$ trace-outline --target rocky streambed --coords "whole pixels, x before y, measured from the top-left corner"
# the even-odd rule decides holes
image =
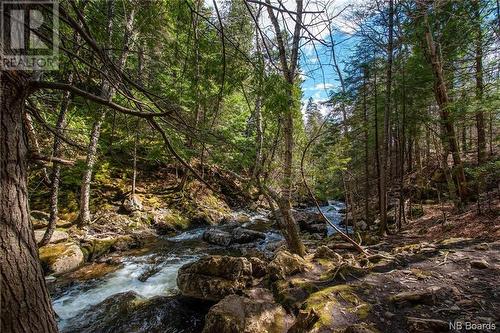
[[[215,310],[223,311],[225,307],[241,307],[246,304],[252,308],[260,306],[266,308],[267,313],[282,317],[282,325],[290,326],[291,320],[281,306],[274,304],[272,294],[267,290],[256,288],[264,275],[268,274],[269,263],[284,244],[283,238],[265,212],[258,213],[234,212],[230,220],[219,226],[192,229],[170,237],[162,236],[146,247],[129,254],[104,257],[98,264],[98,270],[104,270],[104,274],[93,275],[92,267],[80,269],[80,273],[61,277],[51,283],[53,305],[59,321],[59,328],[63,332],[200,332],[204,326],[205,317],[210,307],[228,295],[241,295],[242,299],[229,299],[229,304],[220,304]],[[298,211],[296,217],[303,230],[324,238],[327,232],[331,232],[309,209]],[[325,212],[338,224],[341,218],[342,203],[335,202],[323,208]],[[248,297],[242,294],[248,292],[258,295],[263,304],[248,302]],[[294,265],[296,258],[284,256],[281,260],[283,265]],[[213,329],[217,330],[218,322],[212,322]],[[280,267],[276,267],[274,274],[280,274]]]

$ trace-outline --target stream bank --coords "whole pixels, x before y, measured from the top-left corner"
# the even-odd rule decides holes
[[[173,236],[162,235],[150,239],[137,249],[105,255],[96,261],[70,273],[48,278],[55,312],[58,314],[59,326],[62,332],[103,332],[116,329],[130,331],[147,332],[159,329],[174,332],[194,332],[199,331],[209,307],[215,303],[208,301],[196,302],[194,307],[191,299],[181,296],[177,284],[177,274],[180,267],[208,256],[221,255],[243,256],[269,261],[277,250],[284,247],[283,238],[266,211],[234,211],[217,226],[204,226],[181,232]],[[325,213],[340,225],[342,203],[333,202],[323,208]],[[173,312],[178,312],[182,319],[177,320],[167,320],[155,324],[144,318],[151,316],[167,316]],[[296,212],[297,220],[310,220],[314,215],[309,208]],[[320,231],[302,230],[314,238],[317,234],[326,237],[327,228],[325,224]],[[169,304],[152,311],[153,304]],[[308,224],[303,221],[302,225],[313,225],[318,221],[314,219]],[[135,317],[140,312],[145,314],[143,319]],[[104,325],[97,327],[93,324],[97,321]],[[134,318],[122,319],[133,315]],[[135,323],[128,326],[127,322]]]

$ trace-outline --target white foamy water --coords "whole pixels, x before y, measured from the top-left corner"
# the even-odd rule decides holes
[[[120,269],[106,276],[100,281],[89,289],[81,286],[70,287],[63,295],[53,300],[53,306],[55,311],[61,320],[59,323],[60,330],[65,327],[68,319],[75,317],[87,308],[97,304],[103,301],[107,298],[115,294],[129,291],[133,291],[144,297],[149,298],[158,295],[172,295],[175,291],[177,287],[176,282],[177,273],[180,267],[199,258],[199,255],[190,255],[182,256],[170,255],[163,258],[159,261],[158,254],[150,254],[145,256],[128,258],[124,260],[123,265]],[[139,278],[142,274],[153,268],[155,273],[142,283]]]
[[[178,235],[172,237],[168,237],[167,240],[174,242],[179,242],[188,240],[192,240],[201,239],[202,236],[206,228],[197,228],[195,229],[189,230]]]

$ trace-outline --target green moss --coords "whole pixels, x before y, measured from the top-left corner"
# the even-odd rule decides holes
[[[362,301],[354,292],[354,287],[347,285],[336,285],[311,294],[304,304],[303,308],[307,311],[313,310],[318,314],[319,318],[318,322],[315,324],[315,328],[319,329],[334,326],[335,316],[347,312],[353,314],[360,320],[365,319],[369,314],[371,310],[371,305]]]
[[[190,220],[181,214],[179,211],[173,209],[168,211],[168,214],[165,214],[162,219],[162,223],[167,225],[171,227],[176,230],[184,230],[190,227]]]
[[[59,244],[53,244],[41,247],[39,250],[39,257],[42,262],[50,266],[51,265],[59,258],[65,253],[68,248],[67,244],[61,243]]]
[[[82,251],[85,251],[84,254],[87,253],[86,257],[90,260],[93,260],[109,252],[112,246],[116,243],[117,239],[115,238],[105,238],[103,239],[93,239],[82,247]]]

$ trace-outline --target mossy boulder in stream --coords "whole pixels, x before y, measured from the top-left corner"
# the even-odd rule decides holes
[[[226,297],[210,309],[207,315],[203,333],[259,333],[263,332],[274,333],[286,333],[293,322],[293,318],[286,313],[282,306],[274,302],[272,294],[267,289],[257,288],[247,292],[247,296],[234,295],[230,295]]]
[[[203,318],[209,306],[199,302],[195,303],[190,300],[180,297],[166,297],[156,296],[147,300],[134,292],[130,291],[111,296],[97,305],[91,307],[76,318],[72,319],[62,327],[61,332],[78,332],[83,333],[106,332],[144,332],[200,332],[203,326]]]
[[[226,296],[240,292],[246,288],[252,279],[252,264],[248,259],[241,257],[219,256],[207,256],[195,262],[187,264],[180,268],[177,277],[177,284],[182,294],[186,296],[211,301],[218,301]]]
[[[49,244],[51,245],[44,246],[39,249],[39,257],[45,272],[47,273],[60,274],[75,270],[77,268],[84,263],[84,255],[79,246],[72,242],[66,242],[68,243]]]

